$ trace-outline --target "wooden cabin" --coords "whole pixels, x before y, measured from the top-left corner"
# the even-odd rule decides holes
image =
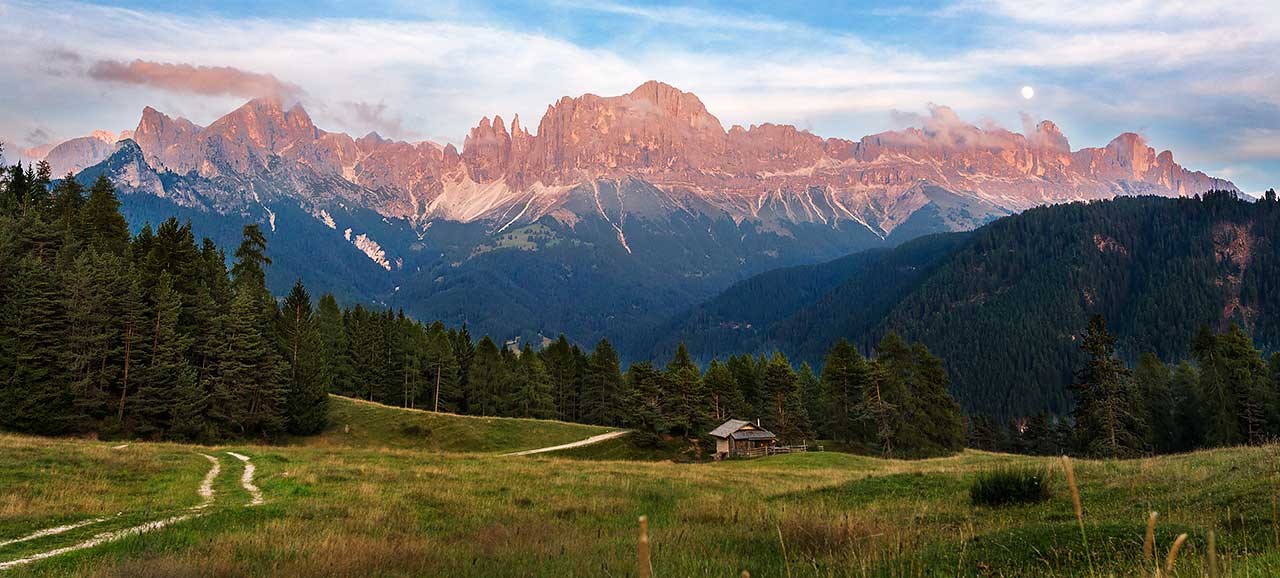
[[[729,457],[749,457],[767,455],[770,449],[777,444],[777,436],[757,424],[742,420],[729,420],[712,431],[708,434],[716,439],[716,459],[721,459]]]

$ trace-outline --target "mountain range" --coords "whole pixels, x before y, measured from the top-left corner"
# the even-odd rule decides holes
[[[1134,133],[1123,133],[1104,147],[1073,150],[1053,122],[1042,121],[1023,134],[965,123],[948,107],[933,107],[920,126],[856,139],[824,138],[788,125],[724,126],[695,95],[652,80],[625,95],[564,97],[547,108],[535,132],[497,116],[480,120],[461,146],[389,140],[372,133],[358,138],[317,128],[302,105],[268,98],[255,99],[204,127],[145,107],[137,127],[120,135],[101,133],[61,143],[44,153],[56,172],[78,172],[83,180],[105,173],[119,186],[130,223],[176,216],[191,220],[199,232],[225,244],[245,222],[260,222],[271,233],[272,289],[283,291],[296,277],[347,299],[405,308],[411,315],[473,325],[474,331],[533,340],[563,332],[583,343],[607,336],[632,353],[633,326],[649,327],[757,272],[829,260],[858,250],[890,246],[924,234],[973,229],[995,219],[1039,205],[1131,195],[1189,196],[1211,190],[1236,190],[1230,182],[1181,168],[1168,150],[1158,153]]]

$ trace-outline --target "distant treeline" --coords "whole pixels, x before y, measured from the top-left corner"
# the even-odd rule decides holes
[[[821,378],[804,365],[798,373],[782,354],[713,361],[704,374],[682,346],[666,368],[638,362],[623,372],[616,351],[606,339],[587,353],[563,337],[540,350],[503,348],[486,336],[475,343],[467,329],[425,324],[393,311],[341,307],[331,295],[320,297],[317,307],[300,282],[280,303],[265,288],[266,240],[257,225],[246,226],[230,267],[224,252],[207,239],[198,244],[189,225],[170,219],[131,236],[111,182],[101,177],[86,191],[71,175],[53,184],[48,165],[8,167],[0,183],[0,288],[5,296],[0,319],[0,426],[10,430],[48,434],[80,433],[200,441],[313,434],[326,426],[329,391],[398,406],[489,416],[545,418],[636,428],[641,444],[671,437],[695,440],[727,418],[759,418],[789,443],[826,436],[892,455],[928,455],[960,449],[964,437],[958,407],[947,394],[948,380],[939,360],[919,345],[911,346],[892,335],[884,339],[874,360],[866,360],[843,341],[833,349]]]
[[[1194,360],[1168,366],[1153,352],[1142,353],[1134,369],[1127,368],[1116,355],[1116,338],[1108,332],[1102,317],[1097,315],[1090,323],[1081,345],[1089,361],[1077,372],[1072,391],[1076,401],[1070,421],[1043,412],[1028,419],[1012,420],[1003,427],[989,416],[974,416],[969,423],[969,445],[982,449],[1042,455],[1075,454],[1097,457],[1131,457],[1153,453],[1174,453],[1214,447],[1263,443],[1280,437],[1280,352],[1266,357],[1238,325],[1218,334],[1203,326],[1190,345]]]

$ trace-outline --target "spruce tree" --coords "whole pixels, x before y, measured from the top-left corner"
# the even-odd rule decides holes
[[[1134,373],[1134,380],[1145,401],[1147,417],[1150,428],[1150,446],[1158,453],[1168,453],[1176,450],[1177,426],[1175,422],[1175,406],[1171,388],[1173,375],[1169,367],[1162,362],[1154,353],[1144,352],[1139,358]]]
[[[424,377],[429,393],[429,406],[433,411],[458,412],[463,400],[460,382],[458,359],[453,349],[453,342],[443,324],[435,322],[426,334],[427,341],[423,364]]]
[[[581,420],[587,423],[613,425],[620,421],[623,380],[619,357],[608,340],[602,338],[588,358],[582,380],[581,405],[582,411]]]
[[[1145,405],[1129,371],[1118,358],[1115,351],[1115,338],[1107,331],[1105,321],[1100,315],[1095,315],[1091,320],[1082,341],[1082,349],[1088,357],[1087,363],[1077,374],[1072,390],[1075,394],[1076,404],[1074,414],[1079,447],[1090,456],[1109,458],[1130,457],[1145,451],[1148,428],[1145,418]]]
[[[1206,433],[1204,411],[1204,404],[1200,389],[1200,374],[1194,366],[1184,360],[1173,372],[1170,389],[1174,410],[1174,431],[1172,451],[1179,452],[1190,451],[1204,446]]]
[[[211,393],[209,415],[222,431],[239,436],[254,436],[271,439],[284,431],[286,424],[285,410],[287,398],[281,361],[273,347],[259,329],[260,302],[251,290],[236,291],[231,308],[222,324],[225,333],[221,336],[211,377]]]
[[[6,289],[8,294],[3,302],[3,338],[0,342],[9,363],[9,373],[0,384],[0,426],[18,431],[50,435],[65,433],[75,425],[71,392],[65,385],[58,353],[65,333],[65,315],[58,289],[59,280],[48,264],[30,254],[18,261]]]
[[[827,397],[825,415],[817,417],[834,439],[849,442],[857,440],[871,440],[871,432],[859,411],[870,385],[871,369],[866,361],[848,341],[841,339],[831,348],[824,363],[821,377],[824,384],[824,392]]]
[[[625,425],[634,431],[634,444],[644,447],[653,447],[660,444],[662,435],[667,431],[664,417],[663,374],[646,361],[629,365],[625,378],[626,390],[625,397],[628,410],[625,417]]]
[[[496,416],[501,415],[505,400],[508,396],[510,380],[506,363],[496,344],[486,335],[476,346],[469,379],[472,386],[469,413],[484,416]]]
[[[782,353],[776,352],[767,362],[761,382],[767,405],[766,418],[770,429],[785,443],[794,444],[812,437],[808,416],[803,401],[798,379],[790,364]]]
[[[515,417],[543,419],[552,419],[556,417],[556,411],[550,378],[539,355],[526,345],[519,357],[512,373],[514,382],[511,393],[509,414]]]
[[[355,378],[350,356],[350,348],[347,334],[343,321],[343,313],[332,294],[326,294],[320,298],[314,321],[322,349],[320,360],[325,365],[324,372],[330,377],[331,392],[347,396],[355,395],[354,383]]]
[[[119,210],[120,202],[116,195],[115,187],[105,175],[100,175],[91,187],[88,198],[80,212],[79,220],[81,231],[79,236],[83,243],[102,252],[123,256],[128,248],[130,237],[126,221]]]
[[[178,320],[181,308],[181,297],[173,287],[172,277],[167,271],[161,273],[153,295],[154,318],[150,328],[152,347],[145,365],[140,367],[137,378],[137,394],[130,399],[135,430],[141,435],[155,437],[197,438],[203,429],[204,393],[199,387],[195,370],[186,357],[190,338],[179,331]]]
[[[713,359],[703,377],[704,388],[710,399],[711,408],[710,421],[717,425],[731,419],[746,419],[751,417],[755,411],[746,402],[741,390],[734,378],[733,373],[725,363]]]
[[[332,380],[328,370],[328,365],[323,358],[326,351],[313,317],[310,295],[298,279],[285,300],[280,319],[279,334],[281,341],[281,349],[288,365],[286,402],[287,426],[288,432],[297,435],[310,435],[322,431],[328,422],[329,392]]]

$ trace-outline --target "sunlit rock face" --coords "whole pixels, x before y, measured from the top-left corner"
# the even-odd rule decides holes
[[[1134,194],[1191,195],[1214,189],[1236,189],[1230,182],[1181,168],[1168,150],[1157,154],[1138,134],[1124,133],[1102,148],[1071,149],[1068,140],[1050,120],[1027,126],[1024,134],[966,123],[947,107],[934,107],[918,127],[866,136],[856,141],[821,137],[788,125],[725,126],[692,94],[652,80],[623,95],[565,97],[549,106],[532,133],[517,118],[485,117],[466,136],[461,150],[429,142],[410,143],[385,139],[374,133],[358,138],[317,128],[303,107],[267,98],[253,100],[204,128],[147,107],[131,136],[155,171],[204,177],[216,183],[199,192],[208,207],[225,212],[245,204],[285,197],[316,212],[335,203],[358,206],[424,226],[433,220],[492,221],[495,228],[530,223],[548,215],[570,225],[586,212],[607,213],[601,203],[576,201],[608,182],[614,190],[641,190],[619,184],[638,180],[661,191],[664,202],[636,199],[635,210],[699,212],[770,224],[816,223],[832,227],[863,227],[885,237],[925,206],[937,207],[942,190],[950,210],[946,228],[969,229],[997,216],[1042,204]],[[47,153],[56,171],[76,170],[103,160],[112,151],[111,138],[98,135],[65,142]],[[632,211],[624,197],[616,210],[623,214]]]

